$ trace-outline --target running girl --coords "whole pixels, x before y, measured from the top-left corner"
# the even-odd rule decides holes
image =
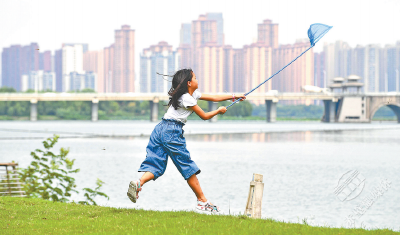
[[[194,111],[198,116],[204,120],[208,120],[218,114],[223,114],[228,110],[222,106],[216,110],[205,113],[197,104],[198,99],[216,102],[239,98],[246,99],[245,95],[216,95],[214,96],[202,94],[197,90],[198,86],[198,81],[194,73],[191,69],[183,69],[176,72],[173,77],[171,90],[168,93],[170,97],[168,105],[169,107],[161,122],[157,124],[152,133],[146,150],[147,154],[146,158],[141,165],[138,171],[145,172],[139,180],[130,182],[127,194],[130,200],[135,203],[139,197],[138,194],[142,189],[143,185],[150,180],[155,180],[165,172],[169,155],[175,165],[195,194],[197,198],[197,202],[196,209],[203,212],[214,213],[220,213],[219,207],[210,203],[204,195],[196,175],[200,173],[200,170],[194,161],[190,159],[190,154],[186,147],[186,142],[183,135],[184,131],[182,128],[185,124],[189,115]]]

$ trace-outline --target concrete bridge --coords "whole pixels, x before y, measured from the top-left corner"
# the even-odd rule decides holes
[[[375,93],[353,94],[325,92],[317,93],[280,93],[271,91],[263,94],[250,94],[246,100],[264,100],[266,105],[266,112],[267,122],[276,122],[276,106],[279,100],[322,100],[324,104],[324,114],[321,120],[324,122],[370,122],[376,111],[383,106],[387,106],[393,110],[397,117],[398,122],[400,123],[400,93]],[[37,102],[48,101],[92,101],[92,121],[98,121],[98,103],[101,101],[150,101],[150,105],[151,111],[150,120],[154,122],[158,120],[158,104],[160,100],[168,101],[168,95],[161,93],[0,93],[0,101],[29,101],[31,105],[30,121],[37,121]],[[217,109],[217,103],[213,102],[208,102],[210,110]],[[216,121],[218,117],[214,117],[211,121]]]

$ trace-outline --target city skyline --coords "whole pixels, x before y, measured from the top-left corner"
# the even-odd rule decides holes
[[[56,78],[56,91],[65,91],[88,88],[101,92],[143,92],[143,82],[152,86],[144,89],[148,92],[165,91],[170,87],[164,80],[158,85],[156,70],[165,73],[171,73],[179,69],[185,63],[185,67],[191,67],[201,79],[200,84],[203,92],[222,92],[228,90],[234,92],[244,92],[250,89],[270,76],[272,71],[276,71],[308,47],[308,41],[300,40],[294,44],[278,45],[279,25],[267,19],[258,25],[258,41],[240,48],[233,49],[231,45],[224,45],[223,29],[217,27],[218,21],[223,24],[222,13],[207,13],[192,21],[188,28],[182,23],[181,38],[181,45],[176,51],[172,51],[172,46],[163,41],[156,45],[152,45],[141,52],[141,61],[140,78],[135,81],[137,89],[128,86],[134,81],[134,53],[135,31],[128,25],[122,25],[120,29],[115,29],[115,43],[99,51],[88,51],[88,44],[75,44],[71,43],[63,44],[61,49],[55,51],[55,57],[51,57],[51,51],[39,52],[37,42],[26,46],[16,45],[3,49],[2,55],[4,68],[2,72],[4,85],[23,91],[38,86],[32,83],[36,74],[28,74],[31,72],[41,70],[49,72],[54,71]],[[295,63],[257,91],[262,93],[272,89],[284,92],[299,92],[302,85],[316,85],[321,87],[330,86],[333,78],[354,75],[361,76],[361,80],[366,86],[366,91],[372,92],[398,90],[399,82],[398,74],[400,69],[400,41],[393,45],[382,48],[378,45],[358,46],[352,49],[347,42],[337,41],[333,44],[324,44],[324,51],[320,53],[308,53]],[[169,55],[162,53],[158,60],[156,55],[159,51],[158,46],[169,48]],[[37,82],[45,84],[54,75],[46,74],[46,78],[40,75]],[[148,57],[148,66],[143,67],[142,58],[146,53]],[[319,54],[323,55],[323,63],[318,62],[320,58]],[[141,76],[146,69],[148,75]],[[155,65],[160,63],[165,65],[161,67]],[[29,75],[28,77],[22,78],[21,75]],[[320,77],[327,77],[325,81]],[[154,85],[160,88],[153,88]],[[212,19],[207,18],[211,15]]]
[[[22,1],[16,2],[4,1],[0,3],[2,9],[7,9],[12,13],[20,12],[17,14],[5,14],[1,16],[0,31],[3,36],[0,40],[0,47],[8,47],[14,44],[26,45],[35,42],[39,43],[41,52],[48,50],[55,51],[64,43],[88,43],[91,51],[101,49],[106,45],[113,43],[114,35],[109,33],[122,25],[128,24],[136,31],[135,50],[139,52],[151,45],[155,45],[161,41],[165,41],[175,49],[179,46],[181,23],[189,23],[199,15],[209,12],[221,12],[224,18],[224,24],[225,44],[238,48],[254,43],[257,39],[257,24],[266,19],[270,19],[280,25],[279,38],[280,44],[292,44],[298,39],[307,37],[306,33],[310,24],[318,22],[333,25],[333,30],[315,47],[315,51],[322,51],[324,42],[332,43],[337,40],[344,40],[354,47],[358,44],[363,45],[380,43],[382,45],[395,42],[400,39],[400,32],[395,30],[400,21],[400,16],[395,14],[394,9],[400,7],[399,1],[370,1],[366,3],[359,1],[346,2],[318,1],[254,1],[250,4],[244,1],[190,1],[189,3],[182,1],[155,2],[136,4],[126,1],[96,2],[96,9],[91,10],[94,2],[87,1],[80,3],[73,1],[41,1],[33,2]],[[139,63],[135,63],[136,76],[138,76]],[[135,53],[135,61],[139,61],[140,53]],[[337,17],[343,15],[349,17]],[[328,5],[330,10],[326,11]]]

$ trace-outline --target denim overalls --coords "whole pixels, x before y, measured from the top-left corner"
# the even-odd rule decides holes
[[[181,122],[171,119],[165,119],[163,118],[161,122],[157,124],[152,133],[146,150],[147,153],[146,158],[141,165],[138,171],[141,172],[151,172],[154,176],[154,180],[164,174],[167,165],[168,155],[170,157],[177,168],[184,178],[186,180],[194,174],[199,174],[200,170],[194,161],[191,160],[189,151],[186,148],[186,142],[183,136],[184,132],[182,128],[185,124]]]

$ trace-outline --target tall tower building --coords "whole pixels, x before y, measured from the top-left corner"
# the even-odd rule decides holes
[[[193,48],[198,48],[206,44],[212,43],[218,45],[217,42],[217,38],[218,34],[217,29],[217,21],[207,19],[206,15],[200,15],[198,20],[193,21],[191,26],[192,30],[192,34],[191,39],[192,39],[192,43],[191,43]]]
[[[72,83],[71,85],[70,73],[74,72],[79,74],[83,74],[84,73],[83,66],[83,48],[82,44],[64,44],[62,48],[62,90],[63,92],[70,91]]]
[[[39,70],[42,70],[48,72],[52,71],[52,58],[51,51],[46,51],[42,53],[39,53]]]
[[[277,90],[280,92],[301,92],[301,87],[304,85],[314,85],[314,54],[310,48],[310,51],[306,53],[289,66],[282,71],[273,78],[272,83],[272,89]],[[291,61],[304,51],[309,47],[309,43],[296,43],[293,45],[280,45],[278,49],[274,49],[274,55],[273,68],[274,72],[282,68]],[[289,104],[299,104],[304,103],[304,101],[291,101],[285,103]],[[307,106],[312,101],[306,101]]]
[[[223,49],[222,45],[218,45],[218,38],[217,21],[215,20],[208,19],[206,15],[200,15],[198,19],[192,22],[192,35],[191,52],[193,69],[199,79],[200,87],[203,92],[220,92],[223,88],[222,81],[223,77],[222,73],[223,69]]]
[[[222,13],[207,13],[206,15],[206,19],[208,20],[212,20],[216,21],[217,40],[217,45],[221,46],[224,45],[224,39],[223,22],[223,18]]]
[[[245,89],[245,84],[244,73],[245,75],[244,66],[244,54],[243,49],[233,49],[233,81],[232,90],[228,90],[226,91],[241,92],[247,92]]]
[[[27,74],[31,72],[29,71],[35,71],[39,70],[39,47],[37,43],[31,43],[30,45],[24,46],[21,49],[20,66],[21,70],[21,74]]]
[[[337,77],[336,76],[335,71],[335,48],[334,44],[329,44],[325,43],[324,45],[324,49],[323,50],[325,55],[324,64],[325,72],[326,86],[329,87],[333,82],[333,78]]]
[[[56,79],[56,90],[57,92],[61,92],[63,91],[62,86],[63,82],[62,65],[62,49],[60,49],[55,51],[54,62],[54,68]]]
[[[235,62],[234,58],[235,53],[235,49],[231,48],[233,47],[229,45],[223,47],[223,91],[234,92],[234,70]]]
[[[396,92],[400,91],[400,43],[396,44],[398,45],[386,45],[384,49],[384,65],[383,70],[384,68],[385,85],[388,92],[391,92],[396,91]]]
[[[335,77],[347,77],[347,76],[351,75],[348,64],[349,65],[350,64],[349,51],[351,51],[351,49],[347,42],[341,41],[340,40],[335,42],[334,57],[335,57],[334,68],[335,74],[334,72]]]
[[[323,52],[319,52],[321,53],[314,53],[314,86],[320,87],[321,88],[325,88],[326,84],[325,83],[325,72],[324,63],[325,53]]]
[[[190,45],[191,43],[191,24],[187,23],[188,24],[181,24],[180,37],[180,45]]]
[[[224,51],[222,46],[219,46],[214,43],[209,43],[204,45],[197,48],[196,55],[197,63],[194,71],[199,81],[199,86],[202,92],[223,92],[224,66]]]
[[[104,52],[105,51],[102,50],[98,51],[87,51],[83,56],[83,68],[86,73],[87,74],[91,73],[93,76],[93,72],[96,77],[96,86],[94,90],[98,92],[105,92],[104,70]],[[87,88],[92,86],[85,86]]]
[[[177,53],[179,56],[179,67],[182,68],[192,68],[194,67],[192,63],[192,50],[191,46],[192,40],[192,34],[191,29],[192,31],[192,25],[190,24],[183,24],[181,25],[180,36],[180,44],[178,48],[177,49]]]
[[[368,45],[365,49],[365,55],[364,74],[365,78],[364,79],[364,84],[365,82],[364,88],[366,92],[379,92],[379,86],[380,64],[380,49],[378,45]]]
[[[169,77],[163,77],[157,74],[157,72],[161,74],[169,75],[178,70],[179,66],[179,62],[178,54],[172,50],[172,46],[167,43],[162,41],[157,44],[158,45],[153,45],[148,48],[144,49],[140,57],[140,92],[147,93],[167,93],[171,87],[171,82],[167,81],[172,79]]]
[[[2,86],[6,86],[11,87],[18,91],[21,91],[22,87],[21,79],[23,74],[28,74],[32,71],[36,71],[39,70],[39,47],[37,43],[32,43],[26,46],[14,45],[8,48],[3,48],[2,57]]]
[[[104,48],[104,91],[107,92],[114,92],[113,87],[114,78],[113,80],[114,63],[114,44],[111,45],[111,46]]]
[[[135,31],[131,29],[129,25],[123,25],[120,30],[115,30],[114,56],[113,81],[113,92],[134,92],[135,90],[134,84],[135,78],[135,68],[134,70],[135,63],[134,58],[135,35]]]
[[[19,45],[14,45],[8,48],[3,48],[2,55],[2,86],[11,87],[18,91],[22,90],[21,84],[21,80],[20,78],[22,74],[21,73],[20,66],[21,46]]]
[[[245,81],[245,90],[249,91],[265,80],[272,75],[272,59],[273,51],[272,47],[259,43],[254,43],[248,46],[244,46],[243,51],[243,56],[244,74],[243,78]],[[271,81],[268,81],[267,83],[260,87],[254,92],[259,93],[264,93],[271,89]]]
[[[179,45],[181,46],[177,48],[177,52],[179,55],[179,68],[190,68],[194,69],[195,66],[194,65],[192,61],[192,49],[190,45],[185,44],[183,45]]]
[[[278,24],[273,24],[271,20],[267,19],[260,24],[258,24],[258,43],[274,48],[276,48],[279,46],[278,41]]]

